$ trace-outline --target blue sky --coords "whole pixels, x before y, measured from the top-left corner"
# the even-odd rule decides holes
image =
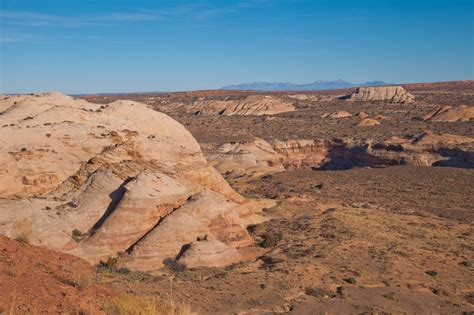
[[[473,0],[352,0],[271,0],[209,1],[87,0],[1,0],[0,23],[0,93],[19,93],[55,90],[70,93],[168,91],[217,88],[229,84],[259,81],[304,83],[313,81],[342,79],[353,82],[380,80],[397,83],[473,79],[473,39],[474,35]]]

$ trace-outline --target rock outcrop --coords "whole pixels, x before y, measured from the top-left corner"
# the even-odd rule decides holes
[[[273,204],[268,201],[255,201],[244,198],[235,192],[205,159],[197,142],[183,126],[171,118],[134,101],[118,101],[104,105],[93,104],[57,93],[35,95],[0,97],[0,178],[0,233],[12,238],[27,238],[32,243],[79,256],[93,263],[120,254],[124,264],[138,270],[152,270],[162,267],[165,260],[176,260],[191,243],[203,236],[221,243],[218,248],[211,242],[208,251],[233,251],[234,259],[225,263],[237,262],[251,256],[248,249],[241,255],[241,249],[252,244],[245,226],[263,220],[256,212]],[[192,255],[207,250],[204,242],[199,250],[186,254],[187,261],[197,262],[204,261]],[[203,262],[206,266],[221,265],[218,254],[216,260],[208,259]]]
[[[467,121],[474,120],[474,106],[469,106],[462,105],[457,107],[448,106],[440,107],[432,111],[426,115],[421,118],[425,121],[442,122],[446,122]]]
[[[466,168],[474,168],[474,138],[463,136],[447,134],[437,135],[430,132],[426,132],[409,138],[392,137],[383,142],[372,144],[368,152],[372,155],[382,159],[394,165],[442,166],[448,166]]]
[[[438,135],[430,133],[424,133],[408,138],[393,137],[381,142],[374,142],[370,140],[362,141],[354,141],[350,139],[338,139],[334,140],[316,139],[312,140],[304,139],[283,141],[275,140],[269,143],[261,139],[255,140],[268,150],[247,150],[245,159],[251,161],[260,161],[259,165],[246,163],[238,164],[227,164],[226,169],[219,169],[225,174],[244,176],[257,176],[283,170],[300,169],[332,170],[349,169],[355,167],[382,167],[394,165],[443,166],[448,166],[464,168],[474,168],[474,139],[469,137],[447,134]],[[211,154],[207,157],[215,164],[224,163],[230,160],[239,160],[240,151],[227,150],[218,154]],[[266,165],[264,161],[271,161],[271,168]]]
[[[363,119],[362,118],[358,124],[358,126],[370,126],[379,125],[381,124],[379,120],[372,118],[367,118],[369,117]]]
[[[282,157],[277,153],[269,143],[261,139],[255,139],[251,141],[244,141],[240,142],[226,143],[218,147],[215,153],[206,154],[206,157],[215,168],[222,174],[228,175],[232,177],[239,177],[244,176],[257,177],[268,173],[272,173],[284,170],[283,166],[281,162]]]
[[[384,115],[378,114],[372,117],[369,117],[367,113],[362,112],[357,115],[360,119],[360,120],[357,125],[360,126],[372,126],[379,125],[384,121],[390,121],[391,119],[392,118]]]
[[[333,119],[344,118],[352,117],[352,114],[346,111],[338,111],[336,112],[330,113],[326,113],[321,116],[321,118],[329,118]]]
[[[312,166],[321,164],[327,157],[331,146],[331,142],[327,140],[321,139],[307,140],[309,139],[300,139],[298,140],[291,140],[285,141],[273,140],[272,145],[275,151],[282,156],[281,161],[285,169],[311,168]]]
[[[294,111],[293,101],[285,100],[279,97],[264,95],[253,95],[243,98],[245,99],[231,100],[216,100],[201,98],[189,105],[184,105],[185,111],[196,115],[222,115],[226,116],[241,115],[254,115],[258,116],[265,115],[272,115],[284,112]]]
[[[352,101],[386,101],[396,103],[410,103],[414,101],[415,97],[411,94],[406,91],[402,86],[380,86],[378,87],[360,87],[350,94],[342,97],[342,99],[346,99]]]
[[[323,161],[327,159],[331,145],[331,141],[325,140],[292,140],[284,141],[276,140],[269,142],[258,138],[253,140],[240,142],[226,143],[213,150],[206,153],[206,157],[213,166],[222,174],[230,178],[250,177],[251,178],[282,171],[304,168],[309,168],[316,165],[320,165]]]

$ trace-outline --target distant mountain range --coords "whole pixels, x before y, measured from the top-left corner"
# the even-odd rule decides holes
[[[225,86],[219,89],[224,90],[247,90],[270,91],[276,91],[280,90],[285,91],[297,91],[320,90],[327,90],[347,88],[362,86],[379,86],[389,84],[382,81],[370,81],[363,83],[352,83],[342,80],[328,81],[324,81],[320,80],[311,83],[303,84],[286,83],[278,82],[259,82],[245,83]]]

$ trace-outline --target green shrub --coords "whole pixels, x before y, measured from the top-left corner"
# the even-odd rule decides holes
[[[74,229],[72,232],[71,236],[73,240],[77,241],[75,242],[79,242],[81,241],[83,237],[83,233],[79,230],[78,229]]]
[[[283,236],[284,235],[280,232],[270,232],[272,233],[265,234],[263,237],[263,239],[260,244],[261,247],[268,248],[275,247],[278,243],[278,242],[282,240]]]

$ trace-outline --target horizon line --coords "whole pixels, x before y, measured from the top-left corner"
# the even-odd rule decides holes
[[[149,94],[174,93],[194,92],[205,91],[231,91],[264,92],[298,92],[302,93],[328,91],[345,90],[358,87],[357,86],[341,88],[314,90],[241,90],[237,89],[233,90],[225,89],[221,89],[224,87],[235,85],[254,83],[260,83],[256,81],[254,82],[241,83],[225,85],[219,88],[174,90],[152,91],[136,91],[114,92],[83,92],[77,93],[75,92],[71,93],[63,92],[59,90],[46,90],[39,92],[27,92],[23,93],[9,92],[0,92],[0,95],[23,95],[43,93],[59,92],[71,96],[103,95]],[[460,80],[437,81],[424,81],[399,83],[387,83],[381,86],[401,85],[422,84],[433,84],[457,82],[465,82],[474,81],[474,79],[458,79]],[[373,80],[365,82],[376,82],[374,81],[386,82],[379,80]],[[300,85],[309,84],[308,82],[294,85]],[[270,83],[285,83],[283,82],[267,82]],[[360,83],[352,83],[356,85]],[[326,81],[329,82],[335,82],[333,81]],[[310,83],[317,82],[314,81]],[[351,83],[346,81],[344,82]]]

